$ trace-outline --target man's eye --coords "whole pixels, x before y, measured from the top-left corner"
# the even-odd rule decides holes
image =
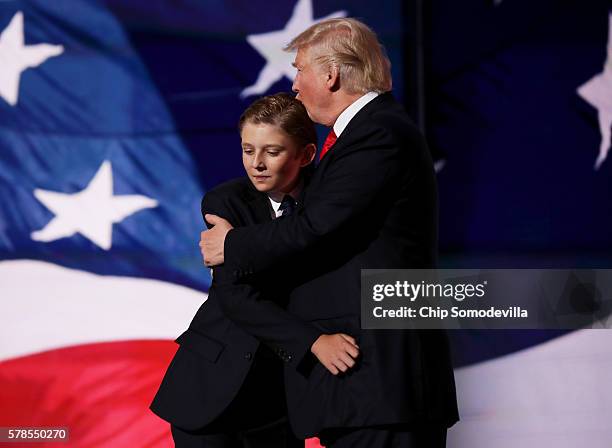
[[[253,154],[253,150],[251,149],[245,149],[247,148],[243,149],[243,152],[248,155],[249,155]]]
[[[268,153],[269,155],[274,157],[279,155],[279,151],[268,151]]]

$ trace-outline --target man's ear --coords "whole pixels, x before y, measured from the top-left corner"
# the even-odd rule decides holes
[[[313,160],[315,156],[316,152],[316,146],[314,143],[310,143],[312,144],[308,144],[303,150],[303,153],[301,162],[300,167],[303,167],[309,165]]]
[[[335,64],[331,64],[327,70],[326,87],[331,91],[337,91],[340,87],[340,83],[339,68]]]

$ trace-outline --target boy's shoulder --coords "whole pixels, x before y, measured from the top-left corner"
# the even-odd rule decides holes
[[[228,220],[235,226],[244,225],[241,217],[245,209],[245,205],[253,200],[260,193],[253,187],[248,178],[244,177],[231,180],[218,185],[207,191],[201,202],[201,212],[203,217],[209,213],[221,216]],[[210,227],[208,222],[206,226]]]
[[[235,178],[217,185],[206,192],[205,197],[212,197],[229,199],[232,198],[249,198],[259,193],[253,186],[249,179],[246,177]]]

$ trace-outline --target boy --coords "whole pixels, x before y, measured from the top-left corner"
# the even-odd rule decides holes
[[[287,423],[283,375],[283,362],[291,362],[290,352],[308,352],[315,345],[332,353],[349,368],[359,351],[350,336],[341,334],[323,335],[320,329],[289,314],[281,306],[289,288],[290,272],[275,272],[263,277],[255,284],[225,289],[223,283],[233,275],[221,266],[216,268],[208,299],[198,311],[187,331],[176,340],[180,346],[167,372],[151,407],[154,412],[172,424],[172,433],[177,447],[247,447],[278,448],[303,446],[303,442],[294,437]],[[242,160],[248,177],[229,181],[209,191],[202,201],[202,214],[212,213],[225,217],[235,226],[253,225],[291,214],[307,180],[309,167],[316,151],[316,133],[303,105],[288,94],[276,94],[256,100],[242,115],[239,122],[242,144]],[[255,288],[265,300],[253,300]]]

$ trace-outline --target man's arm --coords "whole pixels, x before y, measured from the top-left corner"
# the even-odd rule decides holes
[[[336,374],[340,371],[345,371],[354,365],[353,358],[357,357],[359,352],[355,342],[350,336],[341,334],[325,335],[315,326],[298,318],[285,310],[273,301],[263,299],[259,290],[248,284],[235,284],[233,275],[223,266],[214,268],[214,278],[210,293],[209,300],[217,300],[224,315],[245,331],[269,346],[284,361],[292,364],[297,368],[306,355],[311,351],[331,373]],[[205,196],[202,202],[202,213],[215,213],[237,222],[236,218],[221,196],[212,191]]]
[[[215,282],[214,286],[215,296],[225,316],[242,329],[270,347],[284,362],[298,369],[308,353],[312,352],[323,365],[333,374],[346,371],[355,364],[354,360],[360,353],[355,341],[351,336],[339,333],[327,335],[313,325],[286,311],[273,301],[264,299],[258,289],[248,284],[238,284],[233,281],[233,275],[226,274],[225,267],[215,267]]]
[[[239,278],[257,273],[313,247],[319,241],[354,220],[366,218],[368,209],[372,209],[376,202],[400,188],[400,182],[410,168],[403,158],[400,149],[388,140],[391,138],[383,134],[377,137],[378,141],[388,143],[369,146],[345,153],[336,159],[325,174],[325,181],[309,192],[308,205],[294,215],[268,223],[233,229],[226,235],[223,250],[226,264],[231,265],[235,276]]]

